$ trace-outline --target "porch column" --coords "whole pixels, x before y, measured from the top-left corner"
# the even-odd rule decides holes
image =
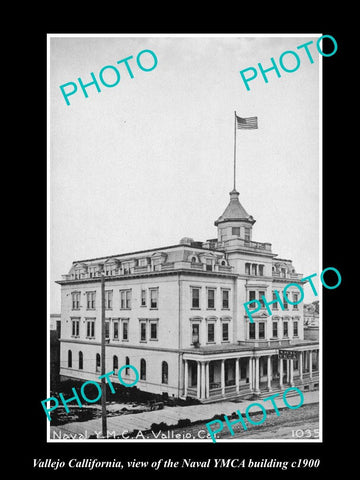
[[[293,359],[291,359],[289,360],[290,372],[290,386],[293,387],[294,387],[293,374]]]
[[[249,366],[248,364],[249,372],[248,371],[249,379],[249,385],[250,391],[253,391],[253,380],[252,375],[253,377],[252,361],[252,357],[249,357]]]
[[[290,362],[288,358],[286,361],[287,368],[286,375],[286,382],[289,383],[290,379],[290,365],[289,367]]]
[[[280,389],[283,389],[283,359],[281,358],[279,358],[279,377],[280,382],[279,383]]]
[[[272,392],[271,383],[272,378],[271,363],[271,356],[270,354],[267,358],[267,383],[268,391]]]
[[[185,398],[187,396],[188,386],[188,361],[186,360],[184,360],[184,394]]]
[[[236,393],[239,393],[239,363],[240,359],[238,358],[236,358],[235,363],[235,377]]]
[[[313,376],[312,373],[313,373],[312,370],[312,351],[309,351],[309,375],[311,380]]]
[[[299,352],[299,369],[300,383],[303,383],[303,351]]]
[[[200,367],[200,363],[201,362],[197,361],[197,398],[200,399],[200,394],[201,380]]]
[[[205,398],[209,398],[209,362],[206,362],[205,365]]]
[[[259,378],[260,374],[259,369],[259,362],[260,358],[259,357],[255,357],[255,393],[258,394],[260,393],[259,382]]]
[[[222,395],[225,395],[225,361],[223,358],[221,361],[221,391]]]
[[[203,362],[200,363],[201,369],[201,397],[202,399],[205,398],[206,394],[205,389],[205,363]]]

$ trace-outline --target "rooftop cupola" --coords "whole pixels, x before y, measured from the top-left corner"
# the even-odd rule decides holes
[[[223,213],[214,223],[218,228],[218,241],[221,242],[235,238],[241,238],[248,241],[251,241],[252,231],[252,226],[255,222],[254,218],[246,212],[246,211],[239,201],[239,193],[235,188],[229,193],[230,197],[230,201]]]

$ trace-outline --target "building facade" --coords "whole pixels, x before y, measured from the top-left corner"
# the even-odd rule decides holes
[[[216,238],[203,242],[184,237],[177,245],[73,262],[70,272],[57,282],[61,285],[61,377],[97,381],[101,368],[101,274],[105,276],[106,341],[106,372],[113,371],[113,383],[119,382],[117,372],[123,365],[133,365],[139,372],[137,387],[142,390],[181,398],[194,397],[203,402],[240,397],[260,396],[292,386],[297,386],[305,390],[317,388],[319,383],[319,346],[317,341],[305,340],[303,306],[299,301],[299,289],[294,287],[302,282],[302,275],[296,272],[291,260],[279,258],[271,249],[271,244],[252,241],[252,232],[255,221],[245,210],[239,200],[239,192],[232,190],[227,208],[215,222],[218,234]],[[242,304],[255,298],[261,302],[261,310],[253,314],[254,322],[250,321]],[[123,368],[122,381],[129,384],[134,382],[135,374],[131,368]],[[282,350],[290,351],[292,358],[281,358]],[[282,290],[289,283],[294,284],[283,297]],[[267,309],[263,297],[271,303],[271,315]],[[279,292],[282,303],[278,302],[275,290]]]

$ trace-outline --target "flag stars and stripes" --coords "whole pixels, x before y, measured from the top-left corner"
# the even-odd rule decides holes
[[[236,115],[236,125],[237,129],[257,129],[258,127],[258,117],[251,117],[243,118]]]

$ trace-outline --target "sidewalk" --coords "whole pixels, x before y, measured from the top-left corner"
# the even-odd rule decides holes
[[[192,422],[203,420],[206,421],[210,419],[215,415],[225,414],[229,416],[238,409],[244,414],[248,405],[255,403],[259,403],[263,405],[268,412],[274,411],[274,407],[271,401],[264,402],[261,399],[257,400],[247,400],[225,401],[202,405],[166,407],[162,410],[150,411],[136,414],[120,415],[108,417],[107,422],[107,428],[109,436],[113,438],[118,435],[124,435],[124,440],[130,432],[137,430],[151,430],[151,424],[164,422],[168,425],[176,426],[179,419],[188,419]],[[50,427],[50,440],[56,440],[65,438],[71,440],[89,438],[92,434],[99,438],[101,435],[102,426],[101,417],[83,422],[74,422],[59,426]],[[311,392],[303,392],[304,398],[304,404],[311,404],[319,402],[319,391],[313,391]],[[297,405],[299,402],[299,396],[295,394],[295,396],[288,396],[287,400],[290,405]],[[284,403],[281,395],[274,400],[279,410],[287,407]],[[261,408],[255,405],[251,409],[251,413],[261,412]]]

